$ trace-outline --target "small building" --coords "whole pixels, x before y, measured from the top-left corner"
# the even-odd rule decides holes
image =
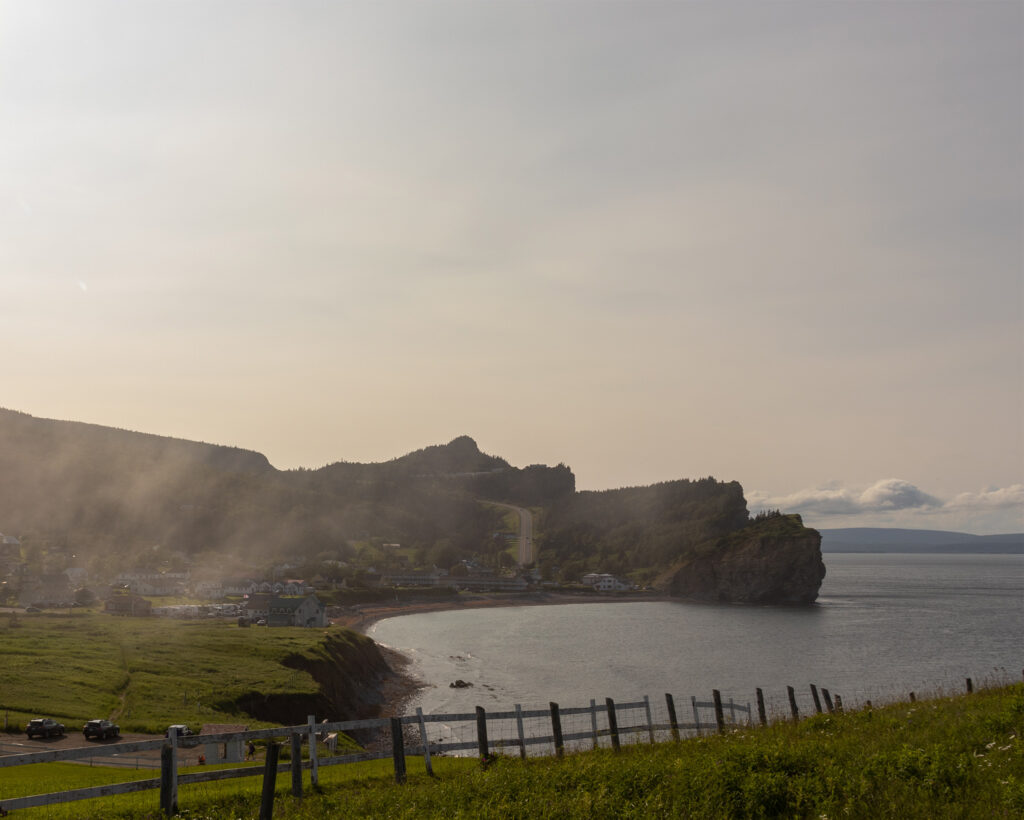
[[[247,595],[259,592],[259,583],[252,579],[244,578],[242,579],[225,579],[221,581],[221,588],[224,596]]]
[[[313,594],[302,597],[291,597],[268,594],[253,594],[246,602],[244,606],[247,618],[251,621],[265,620],[268,626],[324,627],[328,625],[325,605]]]
[[[47,573],[49,574],[24,576],[20,580],[18,597],[20,605],[51,606],[69,606],[73,599],[73,589],[67,576],[63,573]]]
[[[130,588],[132,592],[142,595],[167,596],[183,594],[188,577],[188,573],[159,573],[137,572],[125,572],[119,574],[115,580],[118,585]]]
[[[448,573],[435,567],[431,570],[410,570],[397,573],[386,573],[381,576],[381,585],[407,587],[416,586],[435,587],[444,584]]]
[[[204,741],[206,761],[212,763],[216,762],[235,763],[244,761],[244,741],[240,734],[248,730],[248,725],[236,724],[218,724],[210,723],[202,726],[198,736],[201,740],[204,735],[238,734],[238,736],[225,741],[211,743]]]
[[[447,586],[471,590],[484,591],[522,592],[528,588],[528,582],[520,576],[497,575],[491,572],[487,572],[466,576],[448,576],[445,582]]]
[[[597,591],[625,591],[632,588],[630,584],[624,582],[612,575],[607,573],[589,573],[581,578],[581,583],[586,586],[591,586]]]

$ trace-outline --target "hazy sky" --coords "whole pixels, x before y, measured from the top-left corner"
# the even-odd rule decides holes
[[[516,465],[567,463],[584,490],[708,476],[742,482],[752,507],[781,506],[819,527],[889,525],[987,532],[1024,530],[1024,2],[339,2],[6,0],[0,11],[0,407],[258,450],[280,468],[387,459],[464,434]]]

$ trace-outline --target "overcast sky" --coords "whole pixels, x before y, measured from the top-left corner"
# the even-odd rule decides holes
[[[516,465],[567,463],[584,490],[708,476],[741,482],[751,505],[803,512],[811,526],[903,526],[987,533],[1024,530],[1024,5],[1020,2],[500,2],[6,1],[0,11],[0,407],[258,450],[280,468],[387,459],[464,434]]]

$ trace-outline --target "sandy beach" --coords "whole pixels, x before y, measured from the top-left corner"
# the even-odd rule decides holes
[[[528,593],[464,593],[449,599],[428,599],[389,603],[374,603],[349,607],[340,616],[330,618],[331,623],[365,634],[374,623],[385,618],[431,612],[484,608],[591,603],[604,603],[678,600],[653,592],[604,593],[590,592],[532,592]]]

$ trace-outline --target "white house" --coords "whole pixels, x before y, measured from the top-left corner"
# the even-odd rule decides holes
[[[313,594],[303,597],[287,597],[268,594],[253,594],[245,604],[245,611],[249,621],[265,620],[268,626],[324,627],[328,625],[325,605]]]
[[[194,586],[194,593],[196,597],[212,600],[216,600],[224,597],[224,588],[221,581],[217,580],[202,580],[196,582]]]
[[[630,584],[622,581],[611,574],[603,573],[589,573],[581,578],[581,583],[587,586],[591,586],[597,591],[625,591],[632,588]]]

